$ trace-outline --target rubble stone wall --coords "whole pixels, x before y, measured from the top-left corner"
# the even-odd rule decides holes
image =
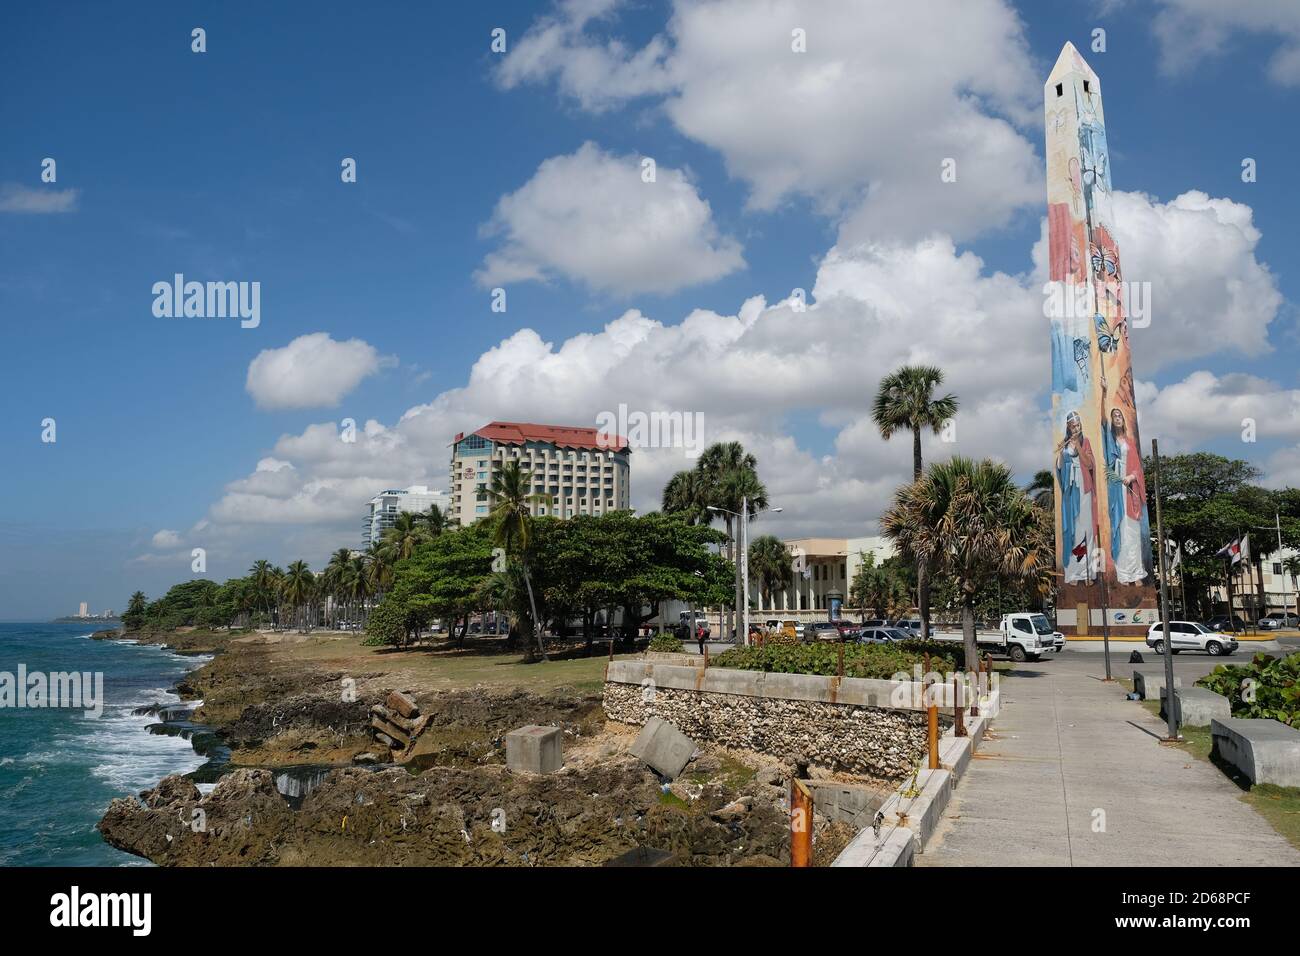
[[[855,694],[838,679],[804,675],[767,675],[733,671],[724,675],[701,669],[644,664],[619,667],[611,664],[604,688],[604,710],[611,721],[641,726],[650,716],[666,720],[697,741],[765,753],[791,763],[799,757],[823,769],[895,779],[910,775],[927,750],[926,713],[916,709],[874,706],[842,700],[865,699],[860,687]],[[763,677],[780,677],[764,688]],[[886,695],[872,688],[872,700]]]

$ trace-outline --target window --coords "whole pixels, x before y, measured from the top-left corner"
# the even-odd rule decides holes
[[[1058,83],[1056,86],[1056,93],[1058,97],[1063,96],[1063,84]]]
[[[1282,564],[1278,562],[1274,562],[1272,565],[1272,573],[1276,576],[1281,576],[1283,573]]]
[[[1090,80],[1083,80],[1083,88],[1085,93],[1091,93],[1090,86]]]

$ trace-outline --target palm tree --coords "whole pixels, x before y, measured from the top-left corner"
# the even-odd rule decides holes
[[[1300,618],[1300,585],[1297,584],[1300,579],[1300,554],[1293,554],[1282,560],[1282,566],[1285,573],[1290,576],[1292,583],[1292,587],[1296,594],[1296,615]]]
[[[952,578],[962,598],[962,623],[967,667],[973,667],[978,658],[975,624],[975,609],[981,588],[998,577],[1034,581],[1043,589],[1050,583],[1053,560],[1049,515],[1034,506],[1013,481],[1010,469],[989,459],[979,462],[956,456],[951,461],[932,465],[922,479],[900,488],[881,522],[884,535],[896,543],[905,556],[941,570]]]
[[[409,558],[426,539],[426,529],[421,525],[422,518],[410,512],[401,512],[394,520],[393,524],[383,535],[382,546],[388,549],[390,558],[394,562]]]
[[[262,600],[264,609],[268,619],[271,615],[271,598],[274,592],[273,584],[275,584],[272,565],[268,560],[260,559],[255,561],[249,572],[254,587]]]
[[[283,595],[289,606],[293,608],[299,629],[304,629],[305,621],[304,610],[314,598],[315,590],[315,577],[304,560],[297,560],[290,565],[285,574],[282,586]]]
[[[489,493],[494,503],[490,517],[495,523],[494,542],[520,564],[531,613],[531,625],[536,633],[538,648],[542,661],[547,660],[542,632],[542,623],[539,619],[527,564],[527,554],[532,532],[533,519],[530,509],[531,504],[550,504],[551,498],[548,494],[531,492],[533,473],[521,469],[518,461],[510,461],[494,475]]]
[[[713,516],[707,509],[706,492],[702,474],[698,468],[676,472],[665,486],[662,495],[661,510],[665,513],[680,514],[688,524],[708,524]]]
[[[350,567],[351,557],[351,550],[347,548],[339,548],[334,552],[321,575],[321,583],[325,592],[333,598],[334,608],[333,622],[336,627],[338,623],[338,610],[341,604],[345,587],[345,580]]]
[[[441,535],[448,528],[448,518],[436,504],[431,504],[427,511],[419,515],[424,524],[430,538],[435,538]]]
[[[913,433],[913,481],[920,481],[922,473],[921,432],[928,427],[937,434],[956,413],[958,402],[954,394],[934,399],[932,391],[943,383],[943,371],[934,366],[903,366],[881,380],[873,405],[873,419],[883,439],[888,440],[895,432],[907,429]],[[918,608],[922,625],[922,638],[929,638],[929,605],[930,601],[929,568],[918,564]]]
[[[392,582],[392,561],[387,548],[379,544],[372,543],[364,554],[364,572],[363,577],[365,589],[374,604],[378,603]]]
[[[1024,492],[1028,495],[1035,505],[1050,512],[1053,510],[1055,501],[1055,479],[1051,470],[1041,470],[1036,472],[1030,484],[1025,487]]]
[[[787,588],[793,581],[794,574],[792,559],[789,551],[780,539],[772,535],[763,535],[751,542],[749,549],[749,566],[751,573],[757,576],[765,607],[772,607],[771,595],[774,590]]]
[[[746,452],[740,442],[714,443],[703,451],[697,463],[700,487],[701,501],[706,508],[711,506],[720,510],[726,527],[729,557],[735,563],[735,590],[738,602],[742,586],[738,548],[739,528],[733,524],[733,515],[739,514],[746,498],[751,517],[768,506],[767,490],[757,477],[757,464],[755,456]],[[734,628],[732,615],[739,608],[728,610],[727,630]]]

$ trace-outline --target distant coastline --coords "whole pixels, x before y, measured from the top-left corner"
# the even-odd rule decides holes
[[[120,625],[121,619],[116,617],[80,616],[64,616],[52,620],[50,623],[88,623]]]

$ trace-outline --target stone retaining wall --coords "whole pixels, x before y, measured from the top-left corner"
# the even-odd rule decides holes
[[[895,682],[666,665],[633,661],[618,661],[608,665],[604,693],[604,709],[609,720],[640,726],[651,716],[669,721],[695,740],[762,752],[789,762],[801,757],[824,769],[895,779],[910,775],[927,749],[926,713],[916,708],[889,706],[898,686]],[[951,724],[949,716],[941,715],[941,726]]]

